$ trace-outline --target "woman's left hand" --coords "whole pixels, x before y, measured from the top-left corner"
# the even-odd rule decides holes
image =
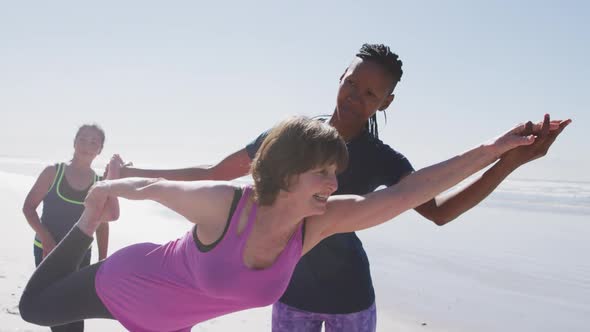
[[[537,136],[533,144],[526,146],[522,146],[511,150],[503,154],[501,158],[503,161],[508,162],[516,166],[519,166],[536,159],[545,156],[556,139],[561,133],[572,121],[570,118],[566,120],[554,120],[550,121],[548,133]],[[537,133],[538,129],[544,127],[539,123],[534,125],[529,122],[524,134],[531,134],[535,135]]]
[[[527,146],[533,144],[538,139],[543,139],[547,137],[551,131],[554,131],[559,129],[561,121],[551,121],[549,114],[546,114],[543,121],[536,124],[534,124],[530,121],[526,123],[518,125],[506,133],[496,138],[492,144],[497,150],[498,157],[511,150],[521,146]]]

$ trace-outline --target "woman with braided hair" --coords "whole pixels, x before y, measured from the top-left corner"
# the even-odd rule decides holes
[[[394,99],[394,91],[403,74],[402,60],[384,44],[364,44],[340,77],[334,111],[330,116],[318,119],[335,128],[345,141],[349,156],[349,166],[338,175],[339,186],[335,194],[367,195],[381,186],[393,186],[415,170],[406,156],[379,140],[377,121],[377,113],[387,111]],[[291,331],[320,332],[324,323],[327,331],[340,331],[371,332],[376,330],[376,315],[375,296],[368,258],[361,241],[354,232],[335,234],[323,240],[301,259],[284,294],[273,307],[272,321],[273,331]],[[560,131],[556,131],[532,145],[516,149],[501,157],[495,164],[466,186],[447,194],[434,197],[414,209],[425,218],[440,226],[447,224],[478,204],[490,194],[511,172],[530,161],[543,156],[547,151]],[[250,172],[250,164],[266,136],[266,131],[246,146],[210,167],[196,167],[168,170],[155,170],[126,167],[122,169],[122,176],[160,177],[172,180],[192,181],[197,180],[227,180],[244,176]]]

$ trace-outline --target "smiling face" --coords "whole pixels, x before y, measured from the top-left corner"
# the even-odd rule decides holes
[[[393,93],[394,84],[393,77],[385,70],[383,66],[375,62],[356,57],[341,77],[338,92],[336,109],[331,121],[334,126],[341,132],[358,134],[365,126],[369,118],[374,115],[377,111],[384,111],[390,104],[394,97]]]
[[[326,212],[327,200],[338,188],[337,175],[338,166],[334,164],[330,164],[324,166],[318,167],[297,175],[294,175],[289,187],[288,194],[292,200],[293,206],[306,215],[318,215]]]
[[[75,138],[74,143],[74,158],[87,161],[91,161],[95,159],[97,155],[101,152],[103,145],[104,139],[102,133],[97,129],[92,127],[86,126],[82,126],[79,130]]]
[[[348,162],[348,154],[346,145],[335,128],[319,121],[301,117],[294,117],[279,124],[272,129],[262,143],[252,163],[252,176],[255,184],[254,188],[257,200],[260,205],[273,205],[279,193],[291,197],[293,186],[300,182],[306,189],[296,190],[295,203],[300,201],[299,192],[304,196],[304,200],[308,201],[313,198],[315,203],[325,203],[325,199],[338,187],[334,177],[336,173],[345,169]]]

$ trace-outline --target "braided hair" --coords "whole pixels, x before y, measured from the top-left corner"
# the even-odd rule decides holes
[[[397,54],[393,53],[388,46],[381,44],[370,44],[364,43],[356,55],[356,56],[366,61],[372,61],[382,66],[387,73],[392,77],[392,85],[389,94],[393,93],[396,83],[400,81],[403,74],[402,63]],[[377,138],[378,138],[378,127],[376,113],[368,119],[367,128],[370,134]],[[387,119],[386,114],[384,113],[386,121]]]

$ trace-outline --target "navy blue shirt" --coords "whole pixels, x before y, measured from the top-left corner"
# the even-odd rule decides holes
[[[280,302],[299,309],[311,312],[334,314],[343,314],[361,311],[370,307],[376,301],[371,278],[369,262],[360,239],[353,232],[334,235],[323,240],[301,259],[295,269],[289,285]],[[345,171],[338,176],[338,190],[334,194],[350,194],[363,195],[371,192],[381,185],[390,186],[396,183],[405,175],[413,171],[411,164],[405,157],[365,131],[347,144],[349,155],[349,164]],[[266,131],[245,147],[252,160],[266,135]]]

